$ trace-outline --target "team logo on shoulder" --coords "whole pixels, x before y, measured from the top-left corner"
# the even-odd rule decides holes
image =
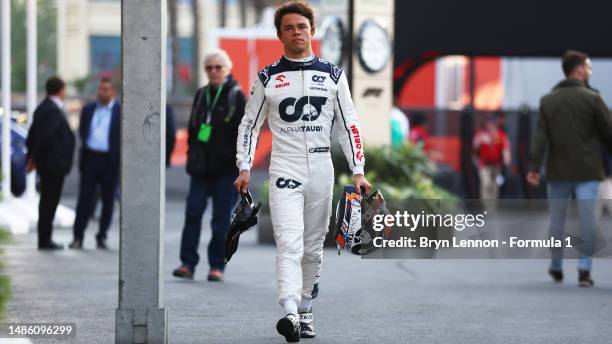
[[[287,188],[290,189],[295,189],[301,185],[303,184],[293,179],[286,179],[281,177],[276,180],[276,186],[281,189]]]
[[[263,69],[258,73],[259,75],[259,77],[264,85],[266,85],[270,78],[269,76],[269,72],[268,67],[267,67]]]
[[[340,67],[334,66],[332,68],[332,73],[335,77],[339,77],[342,72],[342,69]]]
[[[329,64],[327,61],[321,58],[318,59],[320,63],[327,64]]]
[[[342,73],[343,69],[332,64],[331,73],[331,78],[337,83]]]

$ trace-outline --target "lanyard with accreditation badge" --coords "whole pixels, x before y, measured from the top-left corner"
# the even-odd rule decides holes
[[[214,98],[211,105],[210,94],[210,86],[206,88],[206,106],[207,110],[205,122],[201,124],[198,134],[198,140],[205,143],[209,141],[212,130],[212,126],[210,123],[212,120],[213,111],[216,106],[223,88],[223,85],[218,87],[218,88]]]

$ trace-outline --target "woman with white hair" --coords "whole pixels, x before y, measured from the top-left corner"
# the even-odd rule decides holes
[[[224,240],[230,221],[231,213],[237,199],[237,193],[232,185],[238,174],[235,162],[238,127],[243,117],[246,101],[243,93],[231,75],[232,61],[224,50],[214,50],[204,57],[204,68],[210,83],[196,91],[188,125],[188,156],[186,168],[191,180],[186,203],[185,222],[182,234],[180,258],[182,263],[180,267],[173,271],[173,275],[180,278],[193,279],[196,267],[199,261],[198,248],[201,233],[202,217],[207,205],[208,199],[212,198],[213,207],[211,224],[212,235],[208,248],[208,259],[210,268],[207,279],[211,281],[222,281],[224,269]]]

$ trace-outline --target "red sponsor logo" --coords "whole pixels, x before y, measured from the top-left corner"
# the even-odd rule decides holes
[[[358,129],[355,125],[351,125],[351,130],[353,134],[353,139],[356,149],[358,150],[356,154],[356,157],[360,162],[363,158],[363,154],[361,150],[362,148],[362,144],[360,134]]]
[[[363,155],[361,151],[358,151],[356,155],[356,158],[360,161],[364,160],[363,159]]]
[[[279,75],[274,79],[281,83],[275,85],[275,88],[280,88],[285,87],[290,85],[290,83],[285,81],[286,77],[287,76],[280,74],[282,75]]]

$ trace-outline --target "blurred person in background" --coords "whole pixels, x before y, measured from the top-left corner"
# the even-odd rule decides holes
[[[176,141],[176,125],[174,112],[172,107],[168,104],[166,104],[166,146],[166,160],[165,164],[167,168],[171,167],[171,159],[174,148]],[[91,219],[100,220],[102,211],[97,205],[101,194],[100,190],[96,190],[94,194],[92,206],[92,214]],[[115,200],[119,201],[120,197],[120,191],[119,182],[116,188]]]
[[[510,143],[506,134],[498,125],[498,120],[495,115],[490,114],[484,117],[484,123],[481,128],[477,130],[473,140],[473,149],[477,156],[480,185],[480,198],[487,200],[495,200],[499,198],[499,193],[500,185],[503,184],[503,171],[504,167],[509,167],[511,162],[511,149]]]
[[[612,131],[612,117],[607,106],[599,94],[587,85],[592,72],[591,61],[586,54],[576,51],[567,51],[562,58],[562,66],[566,79],[557,84],[550,93],[541,99],[537,130],[534,137],[531,152],[531,161],[527,179],[530,184],[537,186],[540,181],[540,169],[546,157],[546,172],[547,188],[550,216],[550,235],[558,239],[565,239],[564,230],[568,201],[574,194],[577,202],[581,228],[581,238],[584,242],[581,246],[581,258],[578,263],[579,285],[587,288],[594,284],[591,275],[594,240],[597,226],[595,212],[600,182],[604,177],[604,169],[602,157],[602,141],[609,145]],[[555,282],[563,281],[562,259],[563,248],[552,248],[549,273]]]
[[[239,172],[235,165],[236,145],[238,134],[238,127],[243,117],[246,101],[245,96],[230,73],[232,68],[232,62],[224,50],[216,50],[207,54],[204,59],[204,67],[210,83],[196,91],[188,125],[188,156],[186,168],[191,178],[189,191],[186,202],[185,222],[182,234],[180,253],[181,266],[172,272],[175,277],[193,279],[199,259],[198,249],[202,227],[202,218],[207,206],[209,198],[212,198],[213,207],[211,225],[212,233],[208,248],[208,261],[210,269],[206,278],[210,281],[222,281],[225,266],[224,257],[225,236],[229,226],[232,210],[236,203],[238,194],[232,185]]]
[[[96,245],[98,249],[107,249],[106,238],[112,219],[119,174],[120,134],[119,130],[121,111],[111,79],[107,78],[101,78],[97,90],[97,100],[86,105],[81,111],[79,127],[79,135],[81,142],[79,169],[81,174],[75,221],[73,228],[73,240],[69,247],[73,249],[82,249],[85,231],[94,210],[96,193],[96,188],[100,187],[100,193],[102,201],[102,210],[99,222],[99,228],[96,238]]]
[[[605,179],[601,182],[600,189],[600,205],[598,206],[596,219],[598,219],[606,215],[612,215],[612,153],[610,153],[604,144],[602,147],[602,153],[605,175]]]
[[[600,219],[607,215],[612,215],[612,146],[609,147],[605,140],[602,140],[601,148],[602,152],[602,159],[604,170],[604,180],[600,183],[599,194],[599,201],[596,207],[596,219]],[[599,94],[599,90],[594,88],[587,82],[586,84],[589,89]]]
[[[424,114],[420,112],[415,112],[412,116],[410,120],[409,133],[409,140],[413,143],[417,144],[419,143],[424,145],[426,141],[429,136],[426,126],[426,118]]]
[[[410,124],[408,119],[404,112],[397,106],[393,106],[391,112],[391,142],[394,147],[400,146],[404,144],[409,138]]]
[[[26,142],[27,150],[27,172],[37,169],[40,180],[40,195],[38,225],[38,248],[42,250],[55,250],[65,248],[52,241],[53,220],[62,192],[65,177],[71,170],[75,146],[75,138],[68,124],[64,110],[65,84],[63,80],[57,77],[53,77],[47,80],[45,88],[47,96],[36,109],[33,115],[33,121],[28,133]]]

